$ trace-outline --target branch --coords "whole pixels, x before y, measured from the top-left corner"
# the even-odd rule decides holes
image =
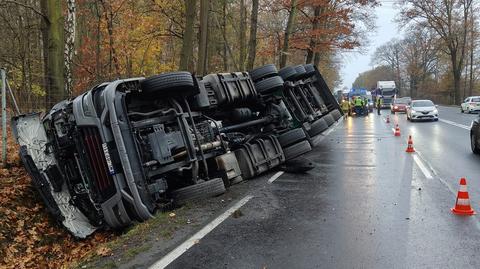
[[[46,21],[49,23],[51,23],[50,22],[47,16],[41,12],[36,9],[35,7],[18,2],[17,2],[13,0],[4,0],[1,2],[9,4],[15,4],[31,10],[35,13],[40,16]]]

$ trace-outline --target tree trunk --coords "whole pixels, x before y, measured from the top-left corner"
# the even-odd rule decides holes
[[[249,48],[249,52],[248,57],[247,68],[248,70],[252,70],[254,66],[256,53],[256,47],[257,41],[256,43],[257,35],[257,26],[258,14],[259,0],[252,0],[252,9],[251,18],[250,29]]]
[[[185,28],[182,42],[181,55],[179,67],[180,70],[187,70],[193,73],[193,69],[191,64],[192,60],[193,50],[194,25],[196,14],[196,0],[184,0],[185,4],[186,18]]]
[[[227,1],[223,1],[222,23],[222,36],[224,37],[223,42],[223,68],[225,73],[229,68],[228,67],[228,59],[227,55],[228,49],[228,45],[226,39],[227,34],[226,23],[226,18],[227,16],[226,11]]]
[[[73,64],[73,59],[75,52],[76,23],[76,7],[75,0],[67,0],[67,17],[65,30],[66,34],[65,43],[65,90],[69,97],[73,97],[73,70],[72,72]]]
[[[458,70],[458,66],[454,68],[457,70],[453,71],[454,79],[454,104],[459,105],[462,103],[461,86],[461,70]]]
[[[39,3],[41,4],[42,13],[47,17],[43,19],[42,31],[44,51],[44,59],[46,94],[46,105],[48,109],[60,101],[66,98],[66,95],[64,89],[64,75],[63,71],[64,57],[64,38],[64,22],[62,14],[62,9],[61,0],[43,0]]]
[[[285,31],[284,38],[283,47],[281,52],[280,61],[280,68],[282,68],[286,66],[288,56],[289,44],[289,40],[293,27],[296,13],[297,5],[297,0],[292,0],[291,2],[291,6],[289,15]]]
[[[314,51],[316,51],[316,38],[317,40],[316,34],[311,36],[310,41],[309,47],[307,50],[306,64],[312,63],[314,56]],[[321,13],[321,7],[317,5],[314,9],[314,16],[312,24],[312,30],[314,34],[319,27],[319,17]]]
[[[313,64],[318,67],[320,63],[321,59],[321,55],[320,52],[316,52],[315,51],[314,56]]]
[[[240,71],[244,71],[244,65],[246,56],[246,13],[245,0],[241,0],[240,3],[240,19],[239,40],[239,63]]]
[[[473,3],[471,6],[470,17],[471,17],[470,26],[471,24],[470,35],[470,64],[469,83],[469,96],[473,96],[473,74],[474,58],[475,38],[476,38],[475,31],[475,18],[473,14]]]
[[[206,69],[207,51],[208,29],[208,20],[209,4],[209,0],[200,0],[200,36],[198,52],[197,75],[205,75],[207,71]]]

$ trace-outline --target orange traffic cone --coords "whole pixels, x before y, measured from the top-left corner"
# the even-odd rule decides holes
[[[389,115],[387,115],[386,122],[386,123],[390,123]]]
[[[396,136],[400,136],[401,134],[400,133],[400,129],[397,123],[396,126],[394,134]]]
[[[461,177],[460,182],[460,189],[458,192],[455,207],[450,210],[455,214],[460,215],[471,215],[475,214],[475,211],[471,208],[469,199],[469,195],[467,189],[466,179]]]
[[[415,150],[413,146],[413,142],[412,137],[413,136],[409,135],[408,143],[406,151],[407,153],[411,153],[415,152]]]

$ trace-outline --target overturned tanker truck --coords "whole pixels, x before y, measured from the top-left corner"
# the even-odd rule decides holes
[[[36,113],[17,116],[12,119],[12,128],[20,149],[21,159],[35,186],[52,216],[76,237],[84,238],[100,228],[118,229],[151,218],[156,211],[168,209],[195,199],[220,195],[231,185],[258,175],[311,150],[318,142],[320,135],[342,116],[338,104],[316,67],[312,65],[287,67],[278,71],[274,65],[266,65],[247,72],[222,73],[196,77],[187,72],[166,73],[146,78],[133,78],[118,80],[97,85],[76,98],[58,103],[47,114]]]

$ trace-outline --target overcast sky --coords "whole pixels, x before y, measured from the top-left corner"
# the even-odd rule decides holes
[[[373,68],[370,65],[372,55],[377,47],[389,41],[394,37],[401,39],[401,34],[398,30],[397,24],[393,21],[398,12],[398,10],[393,7],[393,1],[384,0],[379,2],[381,2],[381,6],[376,8],[377,19],[376,23],[377,27],[377,32],[372,34],[370,37],[371,43],[366,54],[363,55],[358,53],[345,53],[341,75],[343,81],[343,85],[351,89],[352,84],[358,75],[359,74]]]

